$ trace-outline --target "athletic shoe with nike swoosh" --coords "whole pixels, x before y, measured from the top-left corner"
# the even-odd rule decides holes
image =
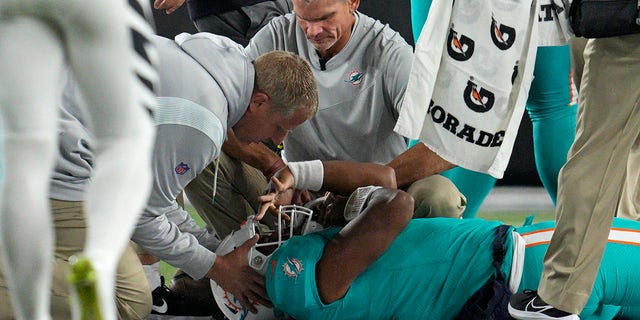
[[[537,291],[529,290],[524,290],[523,293],[514,294],[511,298],[508,307],[509,314],[515,319],[524,320],[552,319],[569,320],[579,320],[578,315],[562,311],[546,303],[538,296]]]
[[[162,320],[177,319],[184,320],[215,319],[213,316],[214,310],[209,307],[203,307],[202,304],[187,298],[173,291],[165,285],[165,279],[161,275],[161,285],[153,290],[152,294],[153,300],[151,314],[146,320]]]

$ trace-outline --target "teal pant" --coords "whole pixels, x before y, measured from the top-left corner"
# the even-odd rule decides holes
[[[617,316],[617,319],[640,319],[640,277],[636,267],[640,264],[640,223],[636,221],[614,218],[612,229],[592,292],[585,307],[580,315],[580,319],[612,319]],[[520,290],[537,288],[542,274],[542,263],[554,226],[554,222],[550,221],[521,227],[516,230],[527,240],[523,275]]]
[[[536,166],[539,176],[554,204],[556,200],[558,172],[566,161],[566,156],[575,136],[577,105],[571,97],[572,87],[570,75],[571,69],[569,46],[538,47],[534,71],[534,76],[527,102],[526,109],[532,122],[533,129],[532,133]],[[467,205],[463,218],[471,218],[475,216],[483,201],[496,183],[496,179],[487,174],[475,172],[458,167],[442,173],[445,177],[449,178],[467,198]],[[411,14],[413,34],[416,42],[427,17],[432,0],[411,0]],[[412,141],[411,146],[416,142]]]

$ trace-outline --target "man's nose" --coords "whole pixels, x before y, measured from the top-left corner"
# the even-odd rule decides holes
[[[306,33],[309,38],[312,38],[316,36],[321,33],[323,29],[322,27],[322,23],[320,22],[308,22],[306,30]]]

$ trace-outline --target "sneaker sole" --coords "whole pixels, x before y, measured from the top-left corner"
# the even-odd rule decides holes
[[[508,305],[508,311],[510,315],[514,318],[521,320],[581,320],[578,316],[573,314],[568,316],[562,317],[551,317],[541,313],[536,313],[523,311],[515,309],[510,305]]]
[[[89,259],[83,256],[73,257],[70,260],[70,271],[67,280],[75,294],[72,294],[72,298],[73,302],[78,304],[80,312],[80,320],[102,320],[102,315],[98,301],[97,284],[97,275]]]

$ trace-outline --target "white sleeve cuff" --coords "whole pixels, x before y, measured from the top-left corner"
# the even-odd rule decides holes
[[[286,163],[293,176],[296,189],[305,190],[318,191],[322,188],[324,175],[324,170],[322,162],[319,160],[311,160],[313,161],[293,162]]]

